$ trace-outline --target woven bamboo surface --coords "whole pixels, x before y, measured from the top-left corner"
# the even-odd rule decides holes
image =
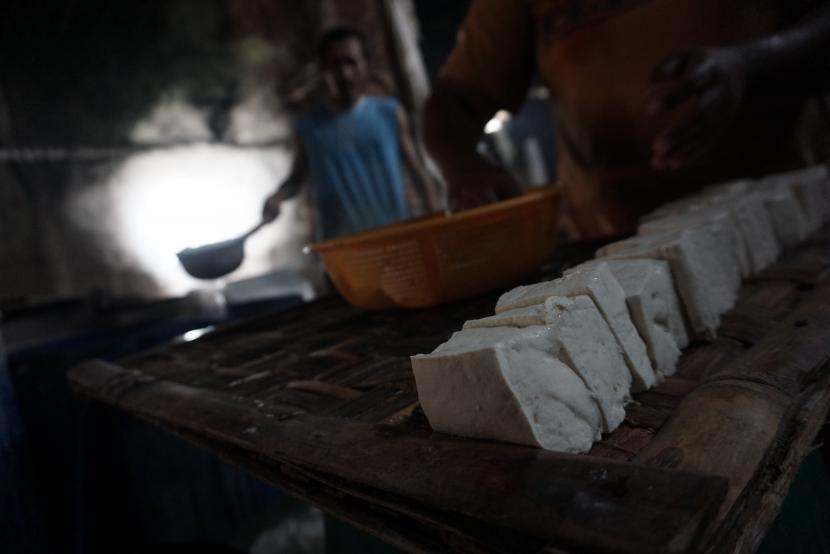
[[[432,432],[419,407],[408,356],[432,350],[467,320],[491,314],[499,293],[423,311],[373,313],[360,311],[333,297],[212,332],[195,341],[170,346],[111,365],[93,361],[74,369],[69,376],[76,390],[156,423],[406,550],[425,551],[447,548],[470,551],[588,549],[615,551],[751,551],[781,506],[779,502],[825,418],[830,401],[825,370],[830,353],[830,229],[826,229],[743,286],[737,306],[724,317],[717,341],[690,345],[681,359],[678,373],[653,390],[637,394],[624,423],[583,456],[560,455],[517,446],[455,438]],[[557,277],[562,269],[589,258],[596,244],[563,249],[535,280]]]

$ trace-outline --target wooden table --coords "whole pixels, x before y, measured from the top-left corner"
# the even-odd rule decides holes
[[[497,294],[418,312],[365,313],[333,297],[213,332],[193,342],[174,345],[113,364],[94,361],[75,368],[69,375],[75,390],[154,423],[208,449],[265,480],[405,550],[434,552],[440,550],[558,552],[572,549],[598,551],[748,551],[757,546],[778,511],[801,460],[810,449],[830,407],[827,366],[830,359],[830,280],[824,279],[830,264],[830,229],[826,229],[743,287],[737,306],[725,316],[716,341],[692,346],[684,353],[678,373],[653,390],[636,395],[623,425],[594,446],[589,455],[567,455],[500,443],[464,439],[432,432],[419,408],[408,355],[430,351],[468,319],[491,314]],[[590,256],[591,248],[562,250],[546,272],[548,277]]]

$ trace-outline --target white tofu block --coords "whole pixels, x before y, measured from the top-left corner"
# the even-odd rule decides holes
[[[822,165],[795,172],[785,175],[795,190],[798,199],[807,215],[807,223],[811,233],[817,231],[830,217],[830,189],[826,170]]]
[[[639,222],[642,224],[653,220],[662,219],[671,216],[688,212],[692,206],[701,202],[696,196],[689,196],[662,205],[651,212],[640,216]]]
[[[733,192],[726,191],[708,196],[713,205],[728,207],[735,215],[738,227],[745,240],[747,246],[753,273],[760,272],[778,258],[781,252],[781,246],[776,238],[772,222],[762,197],[757,191],[747,189]]]
[[[733,220],[732,229],[728,224],[725,230],[715,230],[722,235],[731,231],[743,245],[744,251],[736,250],[735,255],[738,260],[742,276],[754,274],[764,269],[780,255],[781,247],[775,233],[773,224],[763,198],[753,186],[753,182],[749,180],[740,180],[711,186],[698,194],[666,205],[643,217],[638,233],[645,234],[673,229],[670,222],[681,214],[705,213],[701,220],[716,217],[712,209],[725,209],[731,213]],[[679,228],[680,224],[675,224],[673,228]]]
[[[804,218],[804,224],[807,228],[808,235],[817,231],[830,216],[830,180],[825,166],[814,166],[804,169],[770,175],[764,178],[763,182],[772,188],[776,183],[779,187],[792,189],[801,208]]]
[[[742,276],[747,276],[760,272],[780,255],[781,247],[776,237],[771,219],[762,197],[752,186],[752,182],[748,180],[740,180],[708,187],[701,193],[674,203],[668,211],[675,217],[678,213],[689,214],[703,213],[702,219],[721,218],[721,214],[712,210],[727,210],[732,215],[733,223],[726,226],[726,231],[717,231],[722,237],[724,232],[732,232],[743,246],[743,252],[736,250],[735,255],[738,260]],[[641,226],[641,232],[659,230],[659,222],[651,221],[657,218],[652,214],[646,218]],[[665,223],[672,218],[663,217],[663,230],[667,230]]]
[[[801,180],[792,182],[797,197],[806,215],[806,224],[811,235],[820,229],[824,220],[824,211],[822,207],[823,198],[821,189],[817,186],[815,181],[804,181]]]
[[[624,404],[628,401],[631,384],[631,375],[619,350],[616,338],[592,299],[586,295],[570,297],[548,297],[543,304],[508,310],[487,318],[469,321],[465,325],[465,329],[485,328],[527,323],[547,325],[554,333],[555,348],[558,358],[582,377],[588,388],[597,398],[603,418],[603,429],[610,432],[624,420]]]
[[[580,271],[573,271],[556,280],[516,288],[503,294],[499,299],[495,309],[496,313],[541,303],[553,296],[569,297],[579,295],[587,295],[591,297],[607,322],[617,340],[633,379],[635,391],[645,390],[656,385],[658,378],[654,371],[644,342],[630,318],[625,300],[624,292],[607,266],[595,264]]]
[[[756,189],[761,195],[771,220],[776,237],[783,248],[790,248],[803,242],[810,234],[807,221],[807,214],[798,199],[794,190],[787,181],[779,176],[769,176],[757,182]]]
[[[673,279],[691,330],[697,336],[710,338],[715,337],[721,314],[730,309],[736,301],[738,285],[733,278],[734,270],[724,270],[722,260],[726,258],[729,250],[706,226],[688,228],[681,231],[635,237],[607,245],[597,251],[597,257],[624,259],[652,259],[665,260],[669,263]]]
[[[740,179],[711,185],[706,188],[698,195],[702,197],[729,194],[742,194],[748,192],[752,187],[752,180],[748,179]]]
[[[753,268],[746,239],[739,229],[736,216],[730,209],[723,207],[716,207],[700,198],[695,197],[684,204],[683,211],[679,211],[673,214],[647,220],[642,222],[638,228],[638,235],[647,235],[678,231],[697,226],[705,226],[723,244],[728,247],[720,251],[725,256],[721,262],[724,270],[733,272],[732,278],[737,282],[752,273]]]
[[[821,172],[815,172],[815,178],[818,182],[819,186],[823,193],[824,203],[823,223],[830,221],[830,175],[828,175],[827,168],[826,166],[821,166]]]
[[[653,211],[640,217],[640,223],[644,223],[656,219],[662,219],[668,216],[698,211],[711,207],[711,201],[708,199],[714,194],[721,194],[725,192],[733,193],[745,190],[750,182],[747,180],[737,180],[710,186],[696,194],[690,195],[662,205]]]
[[[675,373],[677,362],[682,350],[689,344],[689,338],[668,262],[661,260],[644,259],[640,260],[607,259],[587,262],[587,264],[606,263],[624,290],[631,318],[644,340],[653,366],[660,374],[668,376]]]
[[[820,164],[784,173],[778,175],[789,175],[793,178],[797,179],[818,180],[823,180],[827,181],[830,176],[827,165]]]
[[[824,206],[824,222],[830,220],[830,173],[828,173],[828,165],[817,165],[793,172],[793,176],[798,180],[812,181],[823,192]]]
[[[464,323],[463,329],[511,327],[549,326],[551,317],[548,313],[545,303],[542,303],[500,312],[495,315],[473,320],[469,320]],[[549,296],[544,302],[551,298]]]
[[[438,431],[469,437],[497,440],[540,447],[550,450],[579,453],[588,451],[594,440],[600,438],[602,421],[598,404],[581,377],[557,358],[557,344],[554,331],[545,327],[474,329],[459,331],[431,354],[414,356],[411,360],[420,402],[432,428]]]

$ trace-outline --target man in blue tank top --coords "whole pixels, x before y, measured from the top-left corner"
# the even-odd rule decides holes
[[[406,164],[414,191],[427,211],[435,208],[427,177],[412,140],[406,115],[398,101],[392,98],[367,95],[368,71],[365,36],[354,29],[339,27],[326,32],[320,40],[319,57],[326,94],[326,101],[301,115],[295,123],[298,139],[297,150],[291,173],[274,194],[266,200],[263,212],[265,219],[273,219],[279,214],[281,201],[297,196],[306,180],[310,180],[316,213],[317,239],[325,240],[400,221],[411,216],[402,170],[402,162]]]

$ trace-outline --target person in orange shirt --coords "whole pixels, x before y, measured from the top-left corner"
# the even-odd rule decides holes
[[[444,67],[424,111],[425,143],[449,184],[451,206],[457,210],[516,195],[521,187],[506,173],[488,164],[475,152],[484,125],[498,109],[518,110],[536,71],[549,89],[558,137],[558,180],[565,194],[570,222],[582,238],[632,233],[641,214],[710,183],[787,169],[799,165],[795,128],[805,98],[825,85],[830,74],[830,11],[826,3],[774,0],[609,0],[590,2],[579,0],[474,0],[460,31],[456,46]]]

